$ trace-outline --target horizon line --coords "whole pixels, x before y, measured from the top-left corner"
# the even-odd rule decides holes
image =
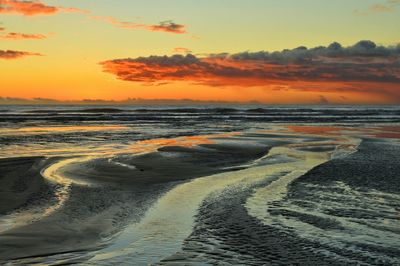
[[[94,99],[68,100],[62,100],[47,98],[28,98],[6,97],[0,97],[0,106],[11,105],[61,105],[118,105],[122,106],[131,105],[157,105],[161,106],[168,105],[188,105],[186,106],[195,105],[243,105],[284,106],[338,106],[389,106],[398,105],[398,103],[359,103],[319,102],[297,103],[271,103],[255,101],[230,101],[208,100],[186,99],[188,98],[178,99],[159,98],[161,99],[128,98],[121,100]]]

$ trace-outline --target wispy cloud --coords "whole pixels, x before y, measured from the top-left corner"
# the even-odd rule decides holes
[[[400,0],[387,0],[387,1],[380,3],[376,3],[370,6],[369,7],[368,9],[364,10],[358,10],[360,9],[354,10],[355,15],[356,14],[361,15],[367,15],[371,13],[389,13],[394,12],[396,11],[396,7],[400,4]]]
[[[64,13],[78,13],[87,14],[92,19],[102,21],[113,25],[118,28],[135,29],[157,32],[162,32],[178,34],[185,34],[187,33],[185,25],[176,23],[174,21],[170,20],[163,21],[157,24],[148,24],[124,21],[121,21],[115,18],[107,16],[93,16],[90,11],[72,7],[63,7],[48,5],[39,0],[0,0],[0,14],[10,14],[26,16],[48,15],[52,15],[63,12]],[[5,29],[0,27],[0,31]]]
[[[87,13],[87,11],[76,8],[68,8],[53,6],[48,5],[40,1],[32,0],[33,1],[13,0],[0,0],[0,14],[16,14],[26,16],[46,15],[50,15],[55,14],[60,12],[73,13]]]
[[[106,16],[91,16],[92,19],[102,21],[113,25],[116,27],[120,28],[133,29],[146,30],[156,32],[164,32],[178,34],[183,34],[187,33],[185,25],[179,24],[176,23],[170,20],[161,22],[158,24],[153,25],[133,22],[120,21],[112,17]]]
[[[395,10],[395,9],[394,5],[379,4],[375,4],[370,7],[370,9],[371,11],[376,12],[394,12]]]
[[[193,52],[190,50],[190,49],[182,47],[178,47],[174,48],[173,52],[175,53],[182,54],[188,54]]]
[[[47,38],[47,36],[42,34],[28,34],[22,33],[10,32],[4,35],[0,35],[0,39],[11,40],[42,40]]]
[[[23,51],[5,50],[0,50],[0,59],[2,59],[9,60],[22,58],[28,56],[43,56],[42,54],[38,53],[27,52]]]

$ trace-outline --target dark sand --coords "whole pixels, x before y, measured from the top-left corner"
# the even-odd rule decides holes
[[[146,185],[171,182],[172,181],[181,181],[226,171],[231,171],[233,166],[239,167],[247,162],[257,159],[267,154],[271,146],[278,142],[269,141],[268,146],[266,143],[258,144],[203,144],[193,147],[187,147],[169,146],[161,148],[156,152],[152,152],[137,156],[123,155],[113,158],[111,163],[108,158],[102,158],[94,160],[89,163],[78,164],[78,163],[70,165],[63,173],[67,177],[86,180],[97,183],[106,183],[113,186],[129,186]]]
[[[400,230],[380,223],[379,219],[390,221],[397,220],[396,214],[368,205],[362,193],[373,189],[374,193],[399,193],[400,153],[400,144],[384,140],[364,139],[357,152],[342,158],[334,159],[316,167],[290,184],[287,196],[281,201],[274,202],[269,208],[269,214],[277,219],[281,216],[298,221],[326,231],[326,236],[334,239],[336,233],[350,234],[343,247],[334,244],[320,242],[316,239],[302,237],[292,230],[277,224],[265,224],[249,215],[244,205],[256,188],[267,186],[269,182],[256,184],[250,187],[232,186],[220,193],[212,195],[205,200],[199,210],[194,231],[185,241],[182,251],[161,261],[160,265],[190,264],[199,265],[205,264],[244,265],[396,265],[400,256],[400,248],[383,242],[366,244],[360,241],[352,241],[350,229],[341,224],[341,217],[348,218],[356,223],[367,225],[367,228],[392,231],[394,235],[400,234]],[[333,218],[325,218],[308,214],[303,211],[322,207],[317,203],[322,203],[323,211]],[[385,194],[377,194],[395,209],[400,210],[400,202],[394,200]],[[353,188],[359,198],[351,199],[347,190],[337,186],[338,181]],[[329,208],[329,200],[337,202],[341,208]],[[324,151],[323,145],[321,149],[314,147],[306,150]],[[329,199],[329,193],[336,193],[337,197]],[[370,221],[378,221],[376,225]],[[372,196],[366,193],[367,198]]]
[[[20,158],[0,159],[0,214],[6,214],[14,210],[34,203],[33,202],[44,198],[48,200],[51,196],[51,188],[44,180],[39,171],[46,165],[44,158],[38,157],[33,157],[31,158]]]
[[[298,179],[298,182],[334,182],[341,181],[355,188],[366,189],[377,189],[386,192],[400,192],[400,147],[399,143],[381,139],[364,139],[359,147],[357,152],[342,159],[335,159],[315,168],[306,175]],[[322,175],[324,178],[320,179]]]
[[[253,192],[256,187],[268,185],[268,182],[248,187],[233,186],[220,193],[212,195],[203,203],[199,210],[196,221],[196,225],[192,234],[185,240],[183,250],[175,255],[161,261],[160,265],[174,265],[179,262],[185,265],[257,265],[343,265],[334,260],[312,253],[311,249],[317,244],[299,239],[294,235],[279,231],[272,226],[266,226],[256,219],[248,215],[245,205],[246,200]]]
[[[22,258],[37,258],[37,262],[48,261],[45,256],[70,253],[73,260],[84,262],[89,251],[96,250],[112,242],[114,236],[128,225],[139,221],[157,199],[172,188],[195,178],[251,167],[251,163],[267,154],[272,147],[285,145],[291,142],[298,143],[329,140],[322,137],[306,137],[257,133],[217,140],[215,144],[203,144],[192,147],[172,146],[162,147],[156,151],[136,156],[124,154],[106,158],[98,158],[88,161],[75,162],[58,170],[58,174],[74,180],[88,182],[87,187],[72,183],[68,198],[59,209],[37,221],[0,233],[0,263],[13,261],[17,264],[24,264]],[[202,265],[206,263],[213,265],[306,265],[387,264],[390,260],[362,256],[359,251],[350,251],[302,237],[293,230],[284,228],[279,224],[266,224],[248,214],[245,205],[247,199],[257,190],[284,176],[283,171],[271,180],[259,182],[248,186],[232,185],[220,192],[209,195],[199,208],[192,234],[184,241],[183,250],[163,260],[160,264]],[[354,189],[376,189],[383,192],[399,193],[399,179],[400,167],[398,163],[400,146],[383,140],[365,139],[357,152],[344,158],[334,159],[315,168],[292,183],[285,198],[269,207],[270,216],[282,216],[301,221],[324,230],[343,230],[342,225],[336,221],[313,216],[300,212],[301,208],[313,208],[315,202],[327,200],[319,197],[315,190],[322,190],[326,184],[342,182]],[[50,162],[41,158],[0,159],[0,214],[11,213],[47,200],[53,203],[57,188],[42,177],[39,172]],[[369,211],[366,205],[356,209],[325,209],[336,216],[367,217],[380,217],[382,213]],[[361,244],[360,249],[393,258],[400,257],[400,249]],[[298,149],[310,152],[332,151],[335,147],[332,143]],[[288,210],[285,206],[288,201],[292,206],[298,204],[298,210]]]
[[[276,141],[270,141],[269,145],[264,144],[208,144],[192,147],[165,147],[153,152],[137,156],[125,155],[113,157],[113,161],[134,166],[129,168],[113,163],[107,158],[101,158],[72,164],[65,168],[61,168],[59,173],[74,180],[84,180],[93,185],[83,186],[72,184],[69,193],[69,197],[62,207],[36,222],[12,229],[0,234],[0,260],[6,261],[30,257],[38,257],[38,262],[43,257],[54,254],[86,252],[97,249],[108,243],[109,239],[126,225],[139,220],[156,199],[172,187],[183,181],[224,171],[232,171],[232,167],[237,167],[265,155]],[[54,186],[45,181],[40,175],[40,171],[45,165],[40,158],[28,158],[26,159],[7,159],[2,161],[3,178],[0,179],[1,186],[5,192],[0,196],[6,200],[1,202],[3,212],[10,212],[28,203],[39,194],[43,196],[49,194],[54,196]],[[25,187],[22,191],[20,186]]]

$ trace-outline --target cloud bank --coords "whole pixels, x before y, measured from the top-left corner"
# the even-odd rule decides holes
[[[198,105],[203,107],[206,105],[214,106],[225,105],[234,105],[236,106],[241,104],[246,105],[256,105],[263,104],[260,102],[252,101],[246,102],[207,100],[183,99],[150,99],[132,98],[128,98],[124,100],[116,100],[94,99],[70,100],[60,100],[45,98],[37,98],[29,99],[25,98],[5,97],[0,97],[0,105],[44,105],[42,104],[51,105],[98,105],[102,106],[107,105],[126,105],[133,106],[131,105],[144,106],[174,106],[172,107],[181,106],[194,106]]]
[[[246,80],[248,85],[265,85],[275,80],[280,81],[284,80],[289,81],[301,80],[306,81],[356,81],[363,82],[367,81],[382,82],[400,82],[400,46],[390,47],[378,46],[370,41],[361,41],[351,47],[343,47],[338,43],[333,43],[327,47],[322,46],[314,48],[299,47],[291,50],[284,50],[280,52],[246,52],[234,54],[213,54],[206,57],[197,57],[191,54],[186,55],[156,56],[108,60],[101,63],[105,71],[114,74],[120,79],[128,81],[146,82],[171,81],[191,81],[208,84],[221,85],[243,85],[236,82],[240,80]]]
[[[242,87],[261,86],[268,86],[275,85],[277,89],[282,85],[290,89],[325,91],[355,91],[360,90],[379,91],[388,89],[400,99],[400,45],[388,47],[376,45],[373,41],[361,41],[352,46],[345,47],[335,42],[326,47],[322,46],[309,49],[305,47],[301,47],[275,52],[262,51],[258,52],[245,52],[233,54],[223,53],[200,57],[191,54],[167,56],[155,56],[108,60],[101,63],[105,72],[113,74],[119,79],[126,81],[148,83],[153,83],[177,81],[184,81],[199,84],[214,86],[238,86]]]

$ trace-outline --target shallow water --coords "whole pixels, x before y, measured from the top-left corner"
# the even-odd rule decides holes
[[[393,193],[387,193],[366,187],[357,189],[341,181],[325,183],[324,176],[320,176],[322,183],[311,183],[303,182],[291,189],[308,197],[292,197],[288,190],[288,185],[294,181],[297,176],[291,173],[265,187],[257,189],[251,197],[247,199],[246,206],[249,214],[261,221],[266,225],[271,225],[278,230],[293,234],[312,242],[321,244],[316,248],[312,248],[312,252],[335,258],[344,263],[360,263],[364,261],[372,261],[379,263],[397,265],[400,261],[399,257],[392,255],[400,250],[400,245],[398,239],[400,233],[399,206],[400,195]],[[330,156],[335,159],[340,158],[346,159],[346,154],[351,154],[357,150],[353,151],[345,144],[347,151],[338,151]],[[353,145],[358,145],[359,141],[355,140]]]
[[[248,169],[209,176],[197,179],[177,186],[161,198],[149,211],[140,223],[131,225],[121,233],[110,246],[94,253],[94,257],[87,264],[102,265],[130,263],[138,264],[153,264],[179,251],[185,238],[189,236],[194,225],[196,212],[203,200],[210,194],[221,192],[232,185],[249,186],[257,182],[272,180],[281,175],[279,182],[283,182],[287,185],[286,179],[293,180],[313,167],[329,159],[329,153],[307,153],[288,148],[274,148],[261,160],[257,160],[258,164],[266,163],[271,157],[274,161],[264,166],[254,166]],[[274,160],[277,156],[287,156],[295,160],[292,162],[281,162]],[[280,193],[274,181],[269,187],[274,190],[273,194]],[[316,145],[316,143],[305,143],[301,146]],[[281,173],[288,173],[287,176]]]
[[[108,265],[114,263],[152,264],[180,250],[184,239],[189,236],[193,227],[196,211],[201,203],[210,193],[214,193],[227,187],[232,184],[242,183],[243,184],[255,182],[265,178],[265,167],[255,167],[250,169],[200,178],[185,184],[179,185],[161,198],[149,211],[140,223],[131,225],[118,236],[112,245],[95,253],[95,257],[88,261],[89,264],[98,265]]]

